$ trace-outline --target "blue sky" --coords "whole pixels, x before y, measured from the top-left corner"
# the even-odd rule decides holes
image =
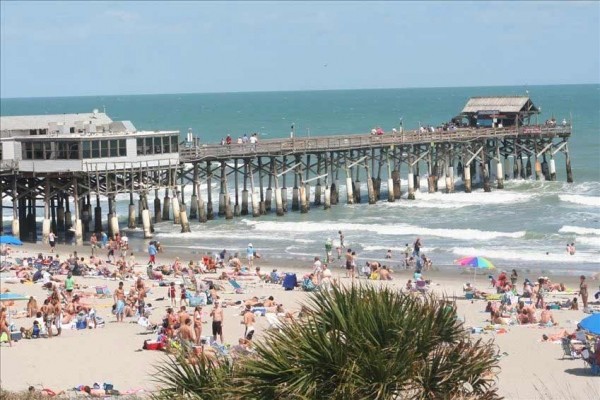
[[[600,82],[600,2],[221,2],[23,2],[1,1],[0,70],[0,97],[21,97],[161,93],[421,87],[596,83]]]

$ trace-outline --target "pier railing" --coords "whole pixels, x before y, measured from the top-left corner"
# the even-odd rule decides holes
[[[436,142],[470,141],[487,138],[518,137],[568,137],[571,133],[571,126],[556,126],[537,125],[524,127],[498,128],[461,129],[444,131],[438,130],[432,132],[406,131],[402,133],[396,133],[380,135],[362,134],[353,134],[343,135],[262,140],[258,143],[230,144],[207,144],[198,146],[180,147],[179,155],[181,162],[187,162],[203,160],[223,160],[253,156],[263,156],[286,155],[307,152],[321,152],[386,147],[394,145],[409,145]]]

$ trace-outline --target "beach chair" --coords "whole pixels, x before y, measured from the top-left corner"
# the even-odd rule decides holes
[[[590,374],[593,375],[600,375],[600,365],[596,364],[595,362],[593,353],[590,352],[589,349],[585,348],[581,353],[582,358],[584,362],[585,367],[590,369]]]
[[[564,336],[561,340],[561,344],[563,351],[563,356],[564,357],[560,358],[564,360],[565,357],[570,357],[568,358],[573,359],[578,356],[573,346],[572,346],[570,338]]]
[[[234,289],[237,294],[240,294],[244,292],[244,290],[240,284],[234,279],[229,279],[228,281],[229,283]]]

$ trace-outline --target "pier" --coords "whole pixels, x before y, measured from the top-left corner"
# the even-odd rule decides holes
[[[114,235],[123,227],[142,229],[146,238],[152,237],[155,223],[168,221],[180,225],[182,233],[192,231],[195,222],[205,223],[216,218],[233,219],[240,216],[284,215],[290,212],[306,213],[317,207],[325,209],[345,204],[409,201],[414,199],[416,191],[452,193],[459,189],[468,192],[480,187],[486,192],[503,189],[506,179],[556,180],[557,154],[563,155],[567,182],[573,182],[568,144],[572,129],[571,121],[536,123],[531,121],[539,112],[527,97],[472,98],[460,114],[448,125],[410,130],[396,129],[390,133],[353,134],[261,140],[255,143],[203,144],[191,135],[182,142],[177,131],[139,131],[128,121],[114,122],[103,113],[73,114],[61,125],[53,125],[50,116],[33,127],[28,126],[32,121],[7,120],[21,117],[3,117],[0,174],[1,197],[11,201],[12,221],[0,222],[5,230],[28,241],[38,241],[37,215],[43,216],[42,240],[46,241],[50,231],[73,236],[79,244],[93,231]],[[116,215],[116,195],[129,195],[128,215]],[[427,176],[427,188],[420,188],[421,176]],[[101,208],[101,198],[107,201],[107,211]],[[402,178],[406,178],[406,187],[401,187]],[[454,185],[459,177],[462,185]]]

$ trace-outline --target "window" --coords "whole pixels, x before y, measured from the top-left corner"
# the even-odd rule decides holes
[[[99,158],[100,156],[100,141],[95,140],[97,141],[91,141],[91,149],[92,149],[91,153],[91,157],[94,158]]]
[[[35,129],[30,129],[29,131],[30,135],[37,135],[37,130]]]
[[[109,153],[108,145],[108,141],[104,140],[103,140],[101,141],[100,142],[100,157],[103,158],[108,157]]]
[[[153,138],[151,137],[147,137],[149,138],[145,138],[145,154],[148,155],[154,154],[153,149],[154,151],[153,144]]]
[[[93,143],[89,141],[86,141],[82,142],[82,151],[83,159],[87,159],[92,158],[91,155],[91,143]]]
[[[79,150],[79,142],[68,142],[69,150],[68,158],[71,159],[80,159]]]
[[[39,132],[40,135],[46,135],[47,133],[47,129],[40,129]]]
[[[170,153],[171,151],[170,137],[164,137],[163,140],[163,153]]]
[[[43,147],[44,159],[49,160],[55,159],[56,158],[52,149],[52,143],[50,142],[43,142]]]
[[[56,143],[57,147],[57,159],[67,159],[68,148],[67,143],[68,142],[58,142]]]
[[[109,143],[109,147],[110,147],[109,151],[110,157],[117,157],[118,155],[118,140],[110,140]]]
[[[125,139],[121,139],[117,142],[119,142],[119,147],[118,156],[122,157],[127,155],[126,141]]]
[[[144,139],[140,138],[138,138],[136,142],[137,146],[137,156],[144,155]]]
[[[174,152],[178,152],[178,139],[179,139],[177,135],[173,135],[175,136],[171,136],[171,152],[176,153]]]

